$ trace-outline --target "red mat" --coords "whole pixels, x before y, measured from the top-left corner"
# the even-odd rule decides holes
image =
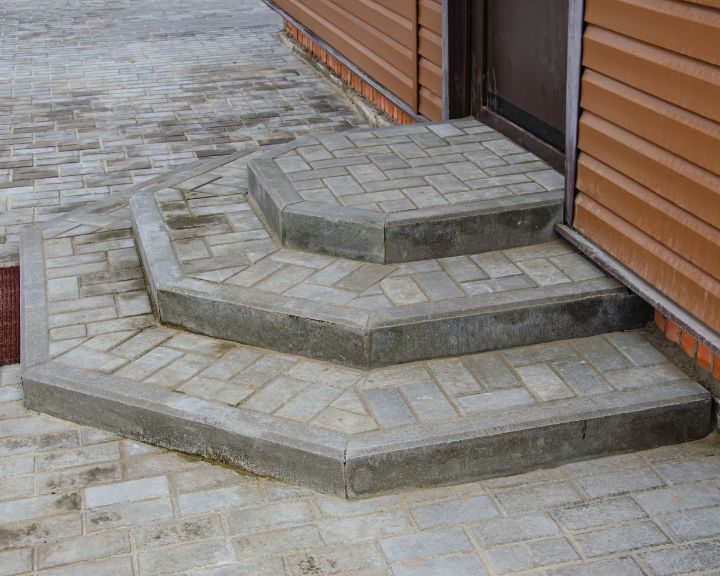
[[[12,364],[20,362],[20,273],[19,266],[0,268],[0,365]]]

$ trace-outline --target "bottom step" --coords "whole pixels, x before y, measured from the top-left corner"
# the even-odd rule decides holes
[[[162,377],[139,382],[113,374],[79,368],[81,351],[26,370],[23,377],[27,407],[83,424],[95,426],[138,440],[224,462],[255,472],[346,497],[355,497],[406,488],[448,484],[519,473],[588,458],[643,449],[702,438],[711,431],[711,401],[708,392],[665,360],[635,332],[560,342],[448,360],[438,360],[355,374],[324,363],[251,349],[229,351],[204,370],[213,375],[244,355],[258,359],[224,383],[200,376],[169,391]],[[170,333],[161,348],[185,357],[203,355],[199,336]],[[656,357],[653,365],[636,366],[611,343],[628,341],[640,357]],[[270,380],[237,405],[229,404],[232,393],[243,394],[243,387],[266,377]],[[127,375],[148,362],[149,352],[127,365]],[[604,356],[617,364],[607,371],[599,370]],[[200,354],[182,353],[187,348],[189,335]]]

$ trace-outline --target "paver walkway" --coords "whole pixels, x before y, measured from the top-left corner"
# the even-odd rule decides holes
[[[347,127],[359,122],[344,99],[275,37],[281,21],[258,0],[31,0],[3,0],[0,4],[0,204],[0,263],[16,261],[18,232],[32,222],[38,222],[198,158],[233,152],[238,144],[284,142],[309,129]]]
[[[544,576],[720,574],[720,446],[717,435],[700,442],[593,461],[515,477],[347,502],[270,480],[262,479],[24,410],[18,365],[0,368],[0,575],[109,576],[173,574],[252,576],[348,575],[367,576],[540,574]],[[4,259],[15,259],[15,241],[21,228],[203,155],[213,155],[249,137],[263,144],[314,124],[345,125],[356,121],[343,102],[293,55],[272,40],[279,21],[257,0],[114,1],[6,0],[0,6],[0,70],[9,81],[0,86],[0,232],[5,244]],[[132,255],[117,247],[115,265],[132,267]],[[242,71],[229,69],[228,54],[241,56]],[[118,301],[129,308],[146,305],[129,297]]]

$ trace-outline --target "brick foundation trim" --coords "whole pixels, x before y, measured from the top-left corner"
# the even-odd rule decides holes
[[[720,385],[720,354],[714,352],[707,346],[697,339],[695,335],[682,328],[675,322],[656,310],[655,313],[655,322],[658,327],[665,335],[669,340],[677,344],[687,356],[693,360],[696,366],[709,375],[714,380],[716,384]]]
[[[0,365],[12,364],[20,362],[20,270],[18,266],[0,268]]]
[[[284,23],[284,32],[323,64],[347,85],[357,91],[360,95],[379,109],[391,119],[395,124],[413,124],[418,122],[394,103],[385,95],[352,70],[341,61],[330,53],[312,38],[286,19]]]

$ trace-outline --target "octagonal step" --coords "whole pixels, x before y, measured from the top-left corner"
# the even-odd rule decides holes
[[[459,120],[445,123],[362,130],[306,137],[249,161],[250,196],[272,232],[283,246],[378,263],[395,263],[463,255],[527,245],[553,239],[553,228],[562,218],[563,177],[539,159],[476,120]]]

